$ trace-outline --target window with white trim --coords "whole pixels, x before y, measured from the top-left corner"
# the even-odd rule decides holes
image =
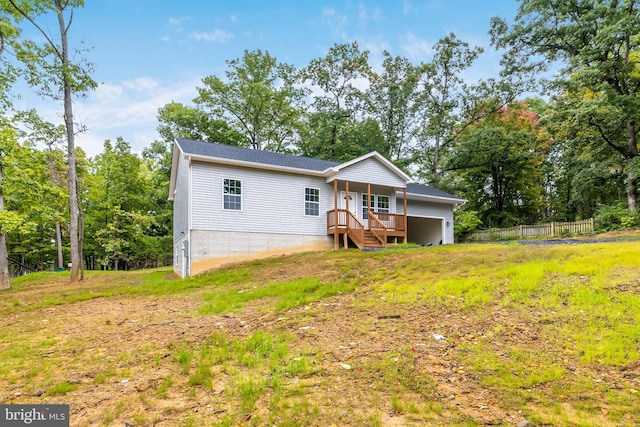
[[[320,190],[316,188],[305,188],[305,216],[320,216],[320,198],[319,194]]]
[[[367,194],[362,193],[362,205],[363,219],[368,219],[368,206],[372,212],[389,213],[390,211],[390,197],[387,195],[380,195],[370,194],[370,203],[367,207]]]
[[[223,181],[223,210],[242,210],[242,184],[241,180],[225,178]]]

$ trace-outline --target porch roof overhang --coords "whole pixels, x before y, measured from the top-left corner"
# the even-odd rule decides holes
[[[465,204],[468,200],[458,198],[454,196],[430,195],[411,192],[407,189],[407,199],[409,200],[428,201],[438,203],[451,204],[457,206]]]

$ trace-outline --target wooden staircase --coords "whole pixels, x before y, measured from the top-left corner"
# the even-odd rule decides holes
[[[366,229],[364,231],[364,243],[360,249],[374,249],[385,248],[387,244],[384,244],[377,238],[375,236],[370,230]]]

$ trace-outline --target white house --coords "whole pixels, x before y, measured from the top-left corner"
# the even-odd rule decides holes
[[[352,246],[362,248],[380,248],[397,241],[429,245],[454,243],[453,209],[465,200],[430,187],[413,183],[410,177],[376,151],[345,163],[341,163],[178,138],[174,143],[169,197],[174,203],[174,270],[183,277],[198,273],[229,261],[257,258],[287,253]]]

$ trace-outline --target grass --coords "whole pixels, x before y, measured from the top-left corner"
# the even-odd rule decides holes
[[[72,402],[101,401],[94,423],[144,425],[169,418],[176,425],[386,425],[390,413],[408,425],[479,425],[490,423],[518,424],[519,420],[483,419],[482,400],[462,400],[468,387],[487,396],[491,405],[540,425],[639,425],[640,380],[640,242],[556,246],[462,245],[382,251],[369,254],[351,250],[303,254],[240,264],[184,280],[176,279],[168,268],[137,272],[87,272],[88,280],[76,286],[67,286],[65,273],[39,273],[16,279],[0,301],[0,314],[5,326],[0,331],[0,391],[15,398],[15,403],[51,398]],[[113,316],[92,318],[90,310],[104,303],[114,308]],[[73,316],[89,325],[86,329],[75,324]],[[101,390],[109,397],[89,397]]]

